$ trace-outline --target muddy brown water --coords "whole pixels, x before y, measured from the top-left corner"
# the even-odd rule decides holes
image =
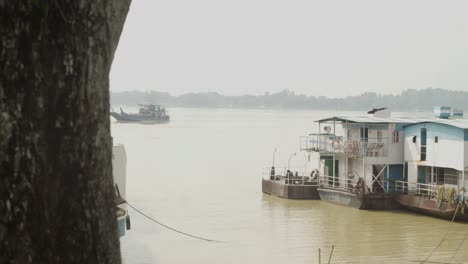
[[[195,235],[223,241],[223,243],[211,243],[183,236],[158,226],[129,208],[133,227],[121,241],[122,255],[125,263],[318,263],[318,247],[322,252],[322,263],[326,263],[331,246],[336,245],[331,263],[420,263],[428,257],[427,263],[468,263],[468,224],[455,223],[405,211],[364,211],[319,201],[307,201],[287,200],[262,194],[261,189],[262,167],[271,166],[273,149],[277,147],[276,166],[287,166],[287,159],[293,152],[298,152],[298,156],[291,159],[291,167],[302,167],[307,157],[299,151],[299,137],[312,132],[316,125],[313,121],[324,116],[343,114],[362,114],[354,112],[242,109],[177,109],[169,109],[172,123],[161,125],[145,125],[112,123],[112,133],[115,143],[123,143],[127,151],[127,199],[142,211],[168,225]]]

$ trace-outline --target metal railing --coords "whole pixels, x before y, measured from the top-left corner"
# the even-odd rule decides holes
[[[427,184],[417,183],[416,186],[416,192],[418,196],[424,196],[432,198],[436,197],[437,195],[438,190],[436,185]]]
[[[340,190],[351,191],[353,190],[353,181],[354,179],[350,177],[346,178],[342,177],[324,176],[320,176],[319,179],[319,185],[323,188]]]
[[[394,181],[394,187],[393,191],[406,194],[411,193],[415,194],[419,196],[425,196],[423,197],[433,198],[437,197],[438,192],[438,188],[443,185],[426,184],[420,183],[410,183],[403,181]]]
[[[316,135],[314,136],[306,136],[300,138],[300,149],[307,151],[314,151],[326,154],[327,153],[331,154],[334,153],[357,157],[386,157],[388,149],[387,138],[369,138],[365,140],[359,140],[348,138],[331,135]]]
[[[393,191],[403,193],[407,193],[408,191],[408,182],[402,181],[394,181],[394,189],[390,189]]]

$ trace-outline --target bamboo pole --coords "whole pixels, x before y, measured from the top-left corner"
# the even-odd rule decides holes
[[[321,250],[322,249],[318,248],[318,264],[321,264]]]
[[[328,264],[332,263],[331,262],[331,260],[334,249],[335,246],[333,244],[332,247],[329,257]]]

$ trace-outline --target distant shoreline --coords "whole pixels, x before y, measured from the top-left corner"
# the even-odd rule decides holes
[[[308,96],[299,94],[286,90],[277,93],[258,95],[227,96],[216,93],[191,93],[174,96],[164,92],[151,91],[147,92],[140,91],[114,92],[111,93],[111,105],[118,105],[135,106],[141,103],[147,103],[158,104],[168,107],[195,108],[255,109],[281,109],[304,110],[360,111],[370,109],[374,107],[387,107],[392,109],[392,111],[410,111],[425,112],[432,111],[433,107],[439,105],[445,105],[464,110],[468,110],[468,92],[464,91],[454,91],[442,89],[427,88],[422,90],[407,90],[398,95],[385,95],[369,92],[356,96],[352,96],[341,98],[335,98]]]

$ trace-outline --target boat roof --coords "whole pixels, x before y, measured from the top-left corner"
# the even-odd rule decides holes
[[[468,129],[468,119],[464,118],[458,118],[454,119],[452,118],[448,119],[444,119],[436,117],[391,117],[387,118],[367,116],[335,116],[318,120],[315,122],[330,122],[332,121],[346,123],[358,123],[381,124],[395,123],[402,124],[405,126],[421,123],[434,123],[453,126],[459,128]]]
[[[378,123],[382,124],[387,123],[406,123],[410,124],[415,122],[411,119],[409,118],[394,118],[392,117],[388,118],[376,117],[368,116],[333,116],[335,117],[331,117],[323,119],[318,120],[315,122],[327,122],[332,121],[339,122],[360,123]]]
[[[407,126],[422,123],[433,123],[447,125],[463,129],[468,129],[468,119],[463,118],[453,119],[445,119],[434,117],[435,118],[430,118],[426,120],[421,120],[421,121],[410,124],[404,125]]]

